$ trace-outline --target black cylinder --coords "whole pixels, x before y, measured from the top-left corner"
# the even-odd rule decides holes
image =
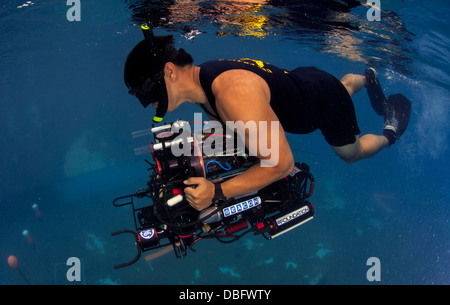
[[[159,245],[159,238],[157,232],[154,228],[144,230],[140,231],[137,232],[138,242],[142,250],[144,250],[144,251],[149,248],[152,247]]]

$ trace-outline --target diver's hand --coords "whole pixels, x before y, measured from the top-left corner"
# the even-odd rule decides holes
[[[192,207],[199,211],[200,211],[210,206],[214,197],[215,189],[213,183],[204,178],[200,177],[192,177],[184,181],[184,184],[189,186],[184,189],[187,200]],[[196,187],[192,187],[192,185],[196,185]]]

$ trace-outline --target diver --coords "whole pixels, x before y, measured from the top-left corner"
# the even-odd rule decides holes
[[[411,103],[401,94],[391,95],[386,99],[377,77],[375,69],[370,68],[365,71],[365,75],[347,74],[340,80],[329,74],[314,67],[301,67],[288,71],[260,61],[248,59],[230,60],[215,60],[194,66],[192,56],[183,49],[175,49],[172,36],[154,36],[150,31],[145,39],[138,43],[128,55],[124,69],[124,79],[130,93],[138,98],[144,108],[151,104],[157,111],[153,121],[160,122],[167,111],[172,112],[185,102],[196,103],[207,113],[210,118],[218,121],[267,122],[267,130],[257,130],[278,138],[278,162],[272,166],[261,166],[261,162],[272,157],[264,154],[257,148],[256,155],[261,161],[237,176],[220,184],[214,184],[202,177],[192,177],[186,180],[185,196],[190,205],[199,211],[205,209],[214,202],[253,192],[287,176],[293,170],[294,160],[285,132],[297,134],[307,134],[319,129],[336,154],[345,161],[350,163],[373,156],[397,141],[406,130],[411,112]],[[360,133],[351,96],[362,89],[366,87],[372,105],[377,114],[384,117],[384,129],[382,135],[366,134],[360,137]],[[279,122],[281,126],[276,134],[271,134],[271,122]],[[246,145],[249,143],[248,133],[243,135]]]

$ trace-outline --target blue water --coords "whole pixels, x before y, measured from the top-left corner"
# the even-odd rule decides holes
[[[68,257],[78,257],[82,265],[82,283],[89,284],[450,284],[449,171],[450,50],[449,27],[450,6],[447,1],[381,1],[381,21],[367,21],[365,1],[270,1],[260,4],[201,1],[196,2],[148,1],[143,5],[138,1],[81,1],[81,21],[68,22],[66,1],[46,0],[6,0],[0,5],[0,261],[0,284],[26,284],[19,273],[7,265],[7,256],[16,255],[22,271],[32,284],[69,284],[65,278]],[[114,270],[112,266],[135,257],[134,244],[126,237],[111,237],[110,232],[134,226],[128,208],[113,208],[111,200],[145,186],[147,177],[145,156],[134,156],[133,149],[137,145],[130,132],[149,128],[152,111],[143,109],[128,93],[123,83],[123,68],[127,53],[143,36],[137,25],[150,6],[156,35],[173,34],[178,47],[183,47],[194,56],[196,65],[210,59],[250,57],[266,61],[286,69],[314,65],[339,77],[349,73],[363,73],[368,64],[376,67],[382,84],[388,94],[402,92],[412,101],[413,107],[409,129],[396,144],[373,158],[349,165],[337,158],[320,133],[288,136],[296,160],[309,164],[317,182],[312,200],[316,214],[315,219],[272,241],[250,235],[233,244],[220,244],[213,240],[200,241],[185,259],[177,259],[170,254],[149,263],[143,259],[129,268]],[[362,133],[382,133],[383,122],[372,109],[363,89],[353,99]],[[369,282],[366,277],[369,257],[380,258],[381,282]],[[167,121],[179,118],[189,120],[198,109],[191,105],[184,105],[166,117]],[[26,228],[34,241],[34,250],[22,234]],[[38,218],[31,207],[36,202],[42,214]]]

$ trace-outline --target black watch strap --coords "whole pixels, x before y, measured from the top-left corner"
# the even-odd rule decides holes
[[[221,185],[220,183],[215,183],[215,191],[214,196],[212,202],[214,203],[226,201],[226,197],[224,195],[222,190]]]

